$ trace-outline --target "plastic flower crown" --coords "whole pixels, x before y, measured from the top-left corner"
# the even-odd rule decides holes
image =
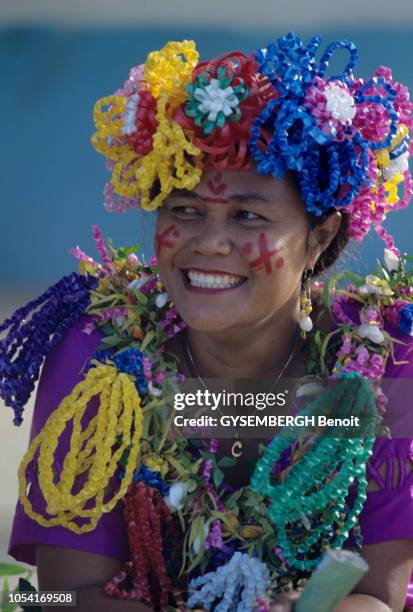
[[[321,37],[313,37],[307,47],[292,32],[250,56],[237,51],[200,64],[194,41],[170,42],[161,50],[150,53],[144,65],[133,68],[122,89],[95,103],[94,118],[97,130],[91,139],[94,147],[105,155],[112,177],[105,187],[105,206],[110,211],[123,211],[130,207],[153,210],[160,206],[174,188],[193,190],[206,169],[246,169],[255,161],[258,173],[278,178],[293,170],[297,175],[307,212],[318,217],[335,208],[350,212],[350,236],[360,241],[373,226],[391,250],[398,251],[382,225],[387,213],[407,206],[412,194],[412,181],[408,165],[409,153],[412,149],[413,108],[407,87],[393,80],[390,69],[381,67],[366,81],[354,78],[353,73],[358,57],[357,49],[352,42],[336,41],[329,44],[317,63],[315,56],[321,42]],[[349,52],[348,62],[341,74],[327,77],[328,61],[338,48]]]

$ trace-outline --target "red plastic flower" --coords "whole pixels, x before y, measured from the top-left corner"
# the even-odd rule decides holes
[[[209,62],[202,62],[195,69],[191,78],[194,84],[201,75],[210,80],[218,78],[218,69],[221,75],[224,67],[228,77],[232,76],[231,88],[247,88],[249,94],[239,102],[239,116],[236,121],[226,121],[222,127],[216,126],[210,134],[206,134],[202,126],[196,125],[194,118],[186,115],[184,102],[176,111],[174,117],[178,124],[194,133],[193,143],[205,154],[202,161],[203,169],[219,168],[236,169],[247,168],[250,162],[250,158],[248,154],[248,144],[253,123],[269,99],[276,97],[276,92],[270,85],[266,76],[258,73],[258,67],[253,56],[247,56],[240,52],[234,52]]]

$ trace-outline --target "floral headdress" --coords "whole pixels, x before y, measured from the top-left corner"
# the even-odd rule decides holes
[[[412,194],[412,181],[408,164],[409,153],[412,149],[413,108],[407,87],[393,80],[390,69],[381,67],[366,81],[352,76],[359,57],[355,45],[346,41],[336,41],[329,44],[318,62],[314,59],[322,38],[314,37],[306,47],[293,32],[249,56],[237,51],[206,62],[198,62],[198,54],[192,41],[170,42],[161,50],[150,53],[144,65],[133,68],[122,89],[96,103],[94,115],[97,130],[91,139],[94,147],[105,155],[112,177],[105,187],[105,206],[110,211],[123,211],[130,207],[155,210],[175,188],[193,190],[206,169],[246,169],[255,160],[259,174],[280,177],[288,170],[296,172],[306,210],[317,218],[333,209],[346,210],[351,216],[349,232],[352,238],[360,241],[373,226],[389,248],[398,253],[393,241],[381,225],[387,213],[407,206]],[[349,60],[341,74],[326,77],[330,58],[337,49],[348,50]]]

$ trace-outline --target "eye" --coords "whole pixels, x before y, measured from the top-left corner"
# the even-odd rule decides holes
[[[266,218],[261,215],[258,214],[248,210],[240,210],[235,213],[235,217],[240,219],[243,220],[251,221],[258,220],[267,220]]]
[[[168,207],[171,212],[180,218],[199,218],[202,214],[200,210],[193,206],[187,205],[176,205]]]

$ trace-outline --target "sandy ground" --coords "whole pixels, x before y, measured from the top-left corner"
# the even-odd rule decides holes
[[[12,422],[13,414],[12,409],[4,406],[4,402],[0,401],[0,523],[0,562],[15,562],[7,553],[7,548],[18,491],[17,470],[21,459],[27,447],[29,436],[30,423],[33,407],[35,391],[25,410],[26,417],[21,427],[14,426]],[[6,296],[0,293],[0,323],[16,308],[24,304],[37,294],[27,292]]]

